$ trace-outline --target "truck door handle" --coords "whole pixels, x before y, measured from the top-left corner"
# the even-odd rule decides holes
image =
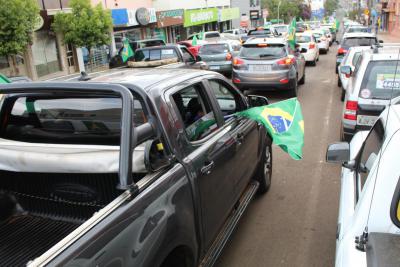
[[[201,173],[207,175],[208,175],[212,172],[211,171],[215,164],[214,165],[214,161],[210,161],[212,162],[205,162],[205,164],[201,169]]]
[[[237,140],[240,145],[242,143],[244,139],[244,135],[242,133],[238,133],[237,136]]]

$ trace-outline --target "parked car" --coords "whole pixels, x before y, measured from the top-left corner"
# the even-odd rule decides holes
[[[325,34],[322,30],[313,30],[312,33],[317,43],[320,55],[322,53],[327,54],[329,50],[329,40]]]
[[[357,46],[368,46],[375,45],[382,41],[377,42],[379,41],[378,40],[375,34],[371,33],[350,33],[344,37],[338,48],[336,57],[336,61],[335,72],[338,73],[338,69],[337,68],[340,64],[347,52],[350,47]]]
[[[354,72],[354,69],[357,62],[360,58],[362,51],[371,49],[372,48],[365,46],[360,46],[362,47],[355,46],[357,47],[350,47],[348,51],[338,67],[338,70],[340,70],[341,66],[350,66],[352,72]],[[343,102],[345,95],[348,85],[348,80],[351,78],[349,77],[339,71],[338,74],[338,85],[342,90],[341,99]]]
[[[128,61],[128,66],[132,68],[155,67],[161,66],[165,67],[178,68],[206,69],[207,69],[207,65],[202,61],[200,57],[196,57],[191,54],[187,47],[180,45],[171,44],[162,46],[152,47],[137,49],[133,58]]]
[[[207,64],[209,70],[215,71],[223,74],[229,77],[232,73],[232,57],[238,52],[235,52],[229,43],[220,41],[222,42],[212,43],[206,44],[201,47],[199,51],[199,55],[203,61]]]
[[[144,39],[146,40],[129,41],[130,46],[133,52],[135,52],[137,48],[142,48],[156,46],[165,45],[165,44],[164,40],[160,39]],[[110,59],[109,66],[111,68],[121,67],[122,66],[126,66],[127,62],[123,62],[121,55],[123,50],[123,47],[121,47],[117,54],[118,55],[116,55]]]
[[[317,43],[311,31],[307,31],[307,32],[300,33],[296,33],[296,43],[300,45],[300,49],[304,48],[305,52],[303,54],[307,63],[309,63],[313,66],[316,66],[316,63],[319,59],[319,51]]]
[[[266,193],[271,183],[272,158],[271,141],[265,129],[252,120],[232,114],[250,107],[249,102],[267,104],[265,97],[244,96],[220,74],[202,71],[157,69],[138,71],[134,69],[119,69],[91,75],[89,81],[79,82],[25,83],[1,85],[0,92],[6,95],[1,107],[1,130],[0,153],[8,156],[0,157],[0,203],[1,207],[0,228],[0,259],[3,266],[108,266],[112,265],[149,267],[158,266],[212,266],[255,193]]]
[[[305,49],[295,51],[291,51],[288,47],[287,41],[283,38],[258,38],[247,41],[243,46],[238,56],[233,58],[233,63],[232,80],[240,90],[255,88],[265,90],[272,89],[285,90],[289,90],[291,96],[297,96],[298,84],[304,84],[305,80],[305,59],[302,52],[305,52]]]
[[[374,266],[400,266],[400,260],[398,256],[400,241],[399,231],[400,227],[400,181],[399,177],[400,167],[398,160],[398,151],[400,144],[400,106],[396,102],[383,112],[370,131],[363,131],[357,132],[349,144],[347,142],[332,144],[328,147],[327,156],[327,162],[336,162],[342,164],[340,197],[336,241],[336,252],[335,267],[357,266],[361,267]]]
[[[397,68],[398,60],[398,53],[400,46],[376,48],[363,51],[352,72],[351,66],[342,66],[340,72],[350,77],[345,95],[342,115],[341,140],[350,140],[355,133],[360,130],[369,130],[375,122],[382,111],[389,102],[391,98],[396,97],[400,95],[400,86],[395,75],[397,69],[397,75],[400,75],[400,69]]]

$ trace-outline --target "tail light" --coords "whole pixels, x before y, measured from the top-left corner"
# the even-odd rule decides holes
[[[228,61],[232,59],[232,57],[231,53],[227,53],[226,58],[227,62]]]
[[[277,62],[278,65],[286,66],[291,65],[295,63],[295,58],[293,57],[288,57],[284,58],[278,61]]]
[[[309,45],[309,49],[314,49],[315,47],[315,43],[310,43]]]
[[[235,57],[232,62],[233,68],[237,69],[242,68],[245,64],[244,60],[240,59],[242,58]]]
[[[346,107],[344,113],[344,119],[353,120],[355,121],[357,118],[358,102],[356,101],[347,101],[345,107]]]
[[[338,54],[339,55],[343,55],[347,53],[347,50],[341,47],[338,49],[337,55]]]

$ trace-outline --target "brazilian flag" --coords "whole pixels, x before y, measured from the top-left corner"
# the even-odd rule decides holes
[[[123,42],[123,49],[121,55],[123,62],[125,63],[128,59],[134,55],[134,53],[129,43],[128,39],[125,39]]]
[[[274,103],[266,106],[256,107],[240,112],[236,113],[237,115],[247,117],[263,124],[272,138],[274,143],[280,147],[292,157],[293,159],[298,160],[302,159],[302,149],[304,145],[304,122],[299,101],[295,97],[287,100]]]
[[[11,81],[5,76],[1,74],[0,75],[0,84],[11,83]]]
[[[290,47],[293,51],[295,50],[296,40],[296,18],[293,18],[292,21],[289,26],[288,32],[288,36],[287,40]]]

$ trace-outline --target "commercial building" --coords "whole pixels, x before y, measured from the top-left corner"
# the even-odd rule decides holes
[[[262,25],[263,23],[262,13],[261,9],[260,0],[232,0],[231,2],[231,6],[233,7],[237,7],[240,11],[240,17],[232,20],[232,28],[250,28]]]
[[[388,5],[387,3],[387,8],[389,12],[388,27],[389,33],[400,37],[400,0],[389,0]]]

